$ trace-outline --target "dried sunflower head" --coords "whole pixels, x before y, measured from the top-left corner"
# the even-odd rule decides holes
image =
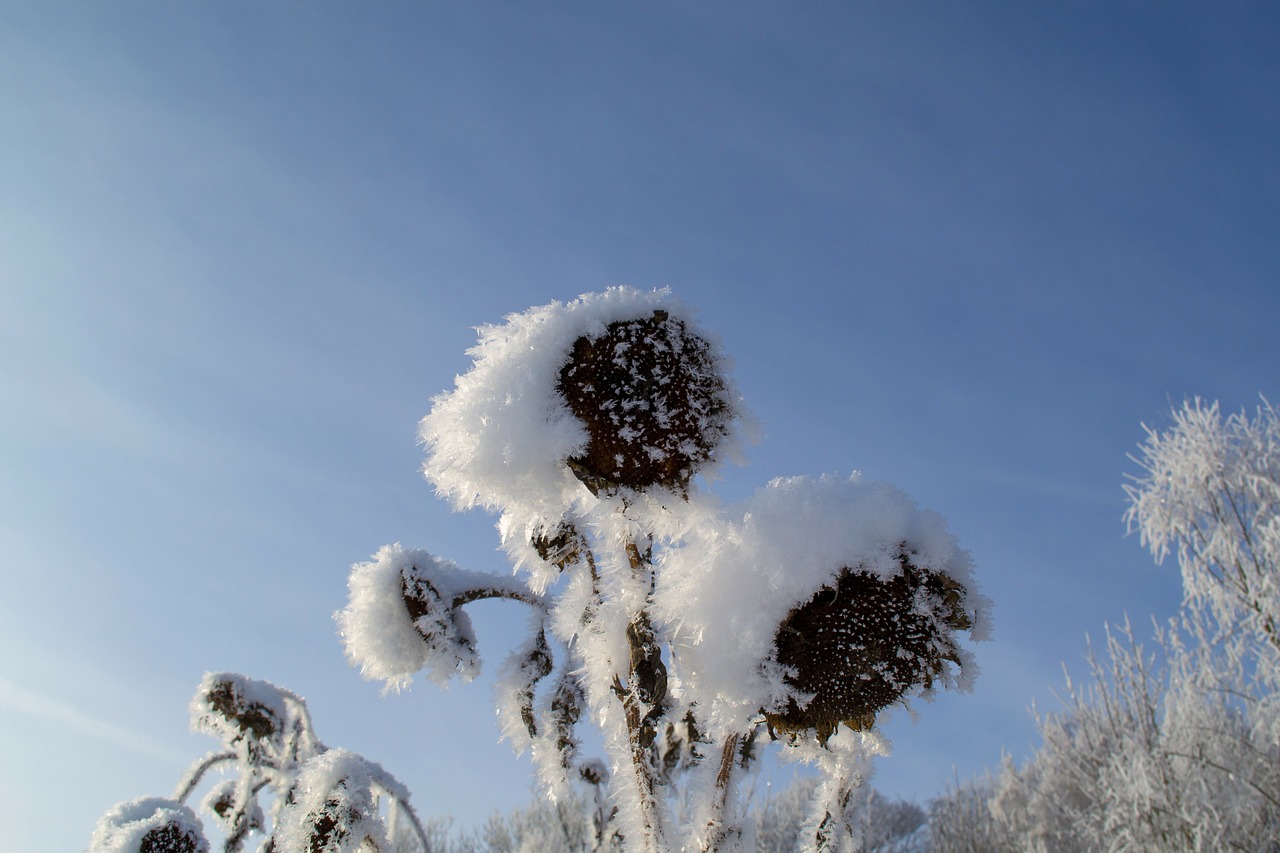
[[[728,433],[733,413],[732,401],[712,347],[681,320],[660,309],[647,317],[610,323],[602,335],[578,337],[560,372],[557,390],[576,418],[585,425],[590,440],[582,454],[568,459],[569,468],[595,493],[612,492],[623,487],[641,491],[656,485],[686,494],[690,479]]]
[[[842,722],[856,730],[871,728],[879,712],[919,686],[928,689],[943,671],[944,661],[961,662],[953,632],[972,628],[972,619],[963,606],[964,588],[945,573],[918,569],[905,552],[899,555],[900,571],[887,580],[869,571],[844,568],[833,585],[821,588],[809,601],[791,610],[780,624],[774,640],[776,660],[791,672],[785,679],[794,692],[783,711],[765,714],[769,727],[793,733],[812,730],[824,744]]]
[[[141,838],[137,850],[141,853],[208,853],[208,845],[204,838],[197,834],[193,828],[177,823],[165,823],[148,830]]]

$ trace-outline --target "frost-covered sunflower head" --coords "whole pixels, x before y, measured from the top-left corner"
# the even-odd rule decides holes
[[[284,735],[291,719],[287,698],[291,694],[267,682],[248,678],[237,673],[207,673],[190,704],[192,729],[220,738],[228,746],[247,749],[250,755],[274,754],[282,748]]]
[[[593,492],[623,487],[642,491],[655,485],[683,493],[697,469],[711,457],[728,432],[734,408],[716,354],[706,339],[690,329],[686,322],[659,308],[646,316],[610,323],[601,336],[579,336],[559,373],[557,391],[588,433],[586,448],[566,461],[574,472]]]
[[[929,689],[944,670],[944,662],[963,664],[954,633],[972,628],[972,618],[962,605],[963,586],[943,572],[920,570],[905,551],[898,552],[899,572],[887,578],[866,570],[843,568],[835,582],[820,589],[809,601],[791,610],[779,625],[774,641],[775,659],[786,671],[785,681],[793,690],[781,711],[765,714],[770,727],[790,732],[811,730],[824,742],[842,722],[856,731],[871,728],[878,713],[916,689]]]
[[[749,729],[763,713],[773,730],[825,744],[842,723],[855,730],[869,729],[880,710],[939,686],[968,688],[976,674],[972,656],[960,643],[959,632],[968,631],[972,640],[986,639],[988,601],[976,591],[970,555],[961,549],[940,515],[917,507],[903,492],[886,483],[865,482],[855,476],[777,479],[741,505],[695,526],[682,547],[664,554],[654,596],[654,615],[672,635],[673,669],[679,673],[683,699],[701,708],[701,719],[714,739]]]
[[[643,291],[618,286],[565,303],[555,302],[507,316],[502,323],[480,328],[471,369],[456,378],[455,388],[434,398],[431,412],[421,422],[420,435],[426,447],[425,477],[458,508],[482,507],[499,512],[504,544],[519,565],[539,565],[562,524],[587,515],[605,498],[627,491],[655,494],[655,505],[672,506],[664,494],[688,496],[691,478],[732,453],[737,441],[736,421],[742,410],[717,342],[696,328],[691,315],[667,290]]]

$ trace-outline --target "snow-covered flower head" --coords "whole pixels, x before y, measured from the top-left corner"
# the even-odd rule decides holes
[[[143,798],[118,804],[98,821],[89,849],[90,853],[208,853],[209,848],[199,819],[190,808],[177,801],[159,798]]]
[[[389,688],[400,688],[408,684],[416,672],[425,669],[431,679],[444,686],[456,675],[467,681],[480,671],[472,626],[466,613],[456,606],[458,593],[475,575],[421,549],[405,549],[396,544],[382,547],[369,562],[355,565],[349,579],[349,604],[335,615],[350,662],[359,666],[363,677],[385,681]]]
[[[656,594],[656,614],[674,630],[673,655],[684,699],[699,706],[714,732],[740,731],[763,710],[774,725],[791,730],[811,730],[825,739],[841,721],[860,729],[882,708],[936,680],[958,682],[946,672],[943,661],[961,662],[966,679],[974,674],[967,653],[954,642],[955,630],[971,629],[979,640],[985,627],[986,601],[974,591],[969,555],[959,547],[940,516],[920,509],[901,491],[885,483],[868,483],[855,476],[775,479],[741,507],[741,516],[699,528],[686,544],[665,556]]]
[[[457,378],[454,390],[435,397],[432,410],[420,424],[420,436],[428,449],[423,474],[460,509],[479,505],[505,514],[504,535],[527,536],[538,529],[553,530],[576,509],[588,509],[598,494],[659,489],[685,494],[693,475],[723,455],[740,407],[717,343],[695,327],[688,312],[666,289],[647,292],[618,286],[565,303],[554,302],[508,316],[503,324],[480,327],[472,370]]]
[[[733,408],[718,359],[710,344],[684,321],[662,308],[646,316],[609,323],[602,335],[585,334],[576,339],[571,355],[560,370],[557,391],[588,432],[588,441],[581,453],[567,460],[575,475],[594,492],[628,488],[640,491],[656,486],[683,493],[696,470],[710,458],[721,440],[728,434]]]
[[[358,853],[371,848],[375,850],[385,849],[385,828],[378,813],[373,796],[374,778],[369,764],[361,756],[343,749],[332,749],[307,761],[302,767],[290,800],[282,811],[276,836],[276,850],[314,853]]]
[[[252,753],[278,754],[282,747],[285,732],[291,717],[286,697],[292,695],[269,683],[234,673],[206,673],[190,704],[192,730],[215,736],[229,746],[247,749]]]
[[[944,571],[924,569],[915,564],[916,555],[903,543],[896,553],[900,571],[887,579],[856,566],[843,568],[835,581],[819,589],[810,600],[792,609],[782,621],[775,636],[774,659],[787,671],[783,681],[790,687],[784,707],[765,715],[771,727],[791,731],[813,730],[824,741],[842,722],[857,731],[872,727],[877,714],[915,688],[929,689],[944,672],[944,662],[964,663],[953,632],[972,628],[972,619],[961,603],[965,589]]]

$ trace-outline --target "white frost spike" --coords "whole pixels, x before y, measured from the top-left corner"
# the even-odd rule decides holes
[[[162,850],[177,853],[208,853],[209,848],[204,836],[201,822],[191,809],[176,801],[159,798],[141,798],[116,805],[99,820],[89,846],[89,853],[140,853],[145,842],[148,850]]]
[[[535,718],[534,701],[537,682],[552,672],[553,663],[545,633],[539,625],[528,640],[515,650],[504,664],[495,687],[499,719],[503,737],[509,740],[518,755],[530,747],[538,736],[538,723]]]
[[[370,562],[354,565],[349,581],[349,604],[335,615],[349,660],[358,667],[365,678],[385,681],[388,688],[400,689],[411,682],[413,674],[424,668],[430,678],[444,687],[454,675],[468,681],[480,671],[470,619],[454,603],[457,594],[474,585],[511,585],[510,581],[463,571],[450,561],[440,559],[421,549],[407,550],[396,544],[382,547]],[[414,620],[405,602],[407,589],[424,611]]]
[[[360,756],[343,749],[333,749],[308,761],[300,770],[292,801],[282,809],[275,838],[276,848],[281,853],[357,853],[368,838],[373,840],[375,849],[385,849],[385,830],[376,810],[372,788],[374,780],[366,763]]]

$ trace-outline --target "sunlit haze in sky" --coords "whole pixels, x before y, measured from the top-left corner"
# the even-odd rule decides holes
[[[994,605],[994,639],[974,648],[983,671],[972,694],[946,695],[882,722],[895,747],[873,780],[884,793],[925,802],[952,782],[1026,758],[1037,741],[1030,705],[1053,711],[1063,665],[1081,674],[1087,638],[1128,615],[1140,629],[1177,611],[1181,591],[1175,565],[1157,566],[1122,521],[1127,454],[1186,397],[1219,399],[1228,412],[1280,397],[1280,9],[1269,3],[336,3],[57,3],[11,0],[0,9],[0,814],[7,850],[83,850],[99,815],[119,800],[170,793],[186,765],[215,744],[187,732],[187,701],[206,670],[242,671],[307,697],[320,738],[377,760],[410,788],[420,813],[468,826],[531,797],[530,763],[498,741],[490,678],[526,623],[518,604],[486,603],[472,609],[486,675],[443,692],[424,680],[388,696],[346,662],[331,614],[345,603],[348,568],[389,542],[424,548],[477,570],[507,572],[491,515],[453,513],[422,478],[416,423],[468,365],[476,327],[515,311],[619,284],[670,288],[722,342],[762,437],[711,489],[736,501],[778,475],[854,472],[893,483],[949,520]]]

